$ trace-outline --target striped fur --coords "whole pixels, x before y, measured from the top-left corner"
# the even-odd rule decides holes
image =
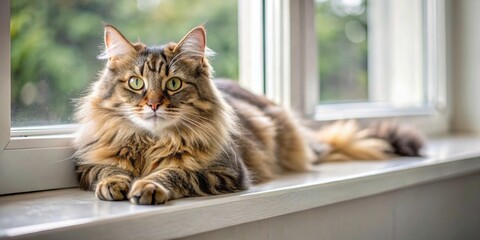
[[[194,28],[178,43],[171,43],[158,47],[149,47],[141,43],[131,44],[113,26],[105,26],[105,52],[101,57],[107,60],[106,66],[85,97],[80,100],[76,112],[76,117],[80,124],[75,140],[77,169],[81,188],[93,191],[100,200],[128,200],[135,204],[161,204],[173,199],[235,192],[246,189],[252,184],[267,181],[286,171],[306,171],[313,164],[323,161],[361,159],[385,159],[389,152],[406,153],[395,151],[387,138],[392,138],[395,134],[379,135],[388,132],[381,126],[382,131],[363,131],[353,122],[338,123],[318,132],[312,131],[301,125],[285,110],[262,96],[255,95],[232,82],[224,80],[212,81],[212,69],[208,61],[205,31],[203,27]],[[411,146],[407,149],[417,151],[422,145],[422,141],[412,140],[404,136],[401,146]],[[173,91],[167,87],[168,81],[174,78],[181,79],[181,86]],[[129,83],[132,77],[143,81],[143,89],[133,89]]]

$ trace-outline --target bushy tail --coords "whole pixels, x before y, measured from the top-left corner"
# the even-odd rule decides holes
[[[394,122],[389,122],[385,121],[372,125],[369,129],[370,133],[370,137],[381,139],[389,143],[391,147],[391,153],[396,155],[403,156],[421,156],[421,151],[424,146],[426,141],[425,138],[421,132],[417,130],[407,126]]]
[[[368,128],[361,129],[356,121],[350,120],[348,121],[338,121],[322,129],[315,134],[316,140],[327,145],[327,150],[323,153],[319,162],[336,161],[363,160],[381,160],[389,158],[393,154],[404,156],[419,156],[419,153],[424,144],[423,138],[420,134],[413,130],[395,123],[389,123],[383,122]]]

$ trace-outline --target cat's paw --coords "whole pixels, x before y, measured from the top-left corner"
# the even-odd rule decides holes
[[[111,176],[98,182],[96,186],[95,194],[100,200],[115,201],[122,200],[126,200],[130,187],[131,181],[123,176],[119,177],[115,176]]]
[[[130,201],[135,204],[144,205],[152,205],[161,204],[165,203],[168,199],[169,193],[167,189],[160,184],[155,182],[151,180],[137,180],[133,185],[128,196]]]

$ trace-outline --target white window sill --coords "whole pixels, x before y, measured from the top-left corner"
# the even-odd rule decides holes
[[[97,200],[92,192],[87,192],[76,189],[68,189],[4,196],[0,197],[0,238],[19,237],[35,239],[69,239],[73,238],[90,239],[119,239],[176,238],[282,215],[381,193],[423,183],[480,171],[480,136],[457,135],[430,140],[426,158],[402,158],[385,161],[373,161],[323,164],[317,167],[315,171],[303,174],[291,174],[265,184],[258,185],[244,192],[219,196],[198,198],[190,198],[172,201],[162,206],[138,206],[125,202],[107,202]]]
[[[403,106],[395,106],[391,104],[380,102],[362,102],[358,103],[336,103],[320,105],[317,105],[313,118],[317,121],[331,121],[345,119],[361,119],[403,117],[428,116],[435,114],[438,110],[431,106],[413,106],[409,107]],[[339,109],[343,109],[340,112]]]

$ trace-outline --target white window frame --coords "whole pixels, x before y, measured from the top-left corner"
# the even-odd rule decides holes
[[[425,38],[424,30],[428,29],[424,8],[428,7],[424,1],[413,0],[397,1],[369,0],[368,5],[368,22],[369,26],[368,41],[369,49],[368,53],[369,69],[369,100],[375,102],[380,102],[385,103],[391,108],[407,108],[414,109],[422,107],[430,102],[425,98],[428,92],[427,85],[431,85],[428,77],[426,56],[427,52],[424,47],[428,43]],[[408,93],[408,98],[405,97],[407,91]]]
[[[11,72],[10,61],[10,6],[9,1],[1,0],[0,3],[0,79],[2,86],[0,89],[0,109],[0,150],[4,149],[8,143],[10,139],[10,119],[11,115],[10,110],[11,95],[10,78]]]
[[[450,119],[449,93],[447,92],[446,37],[445,0],[422,0],[427,10],[423,20],[426,33],[424,38],[426,61],[424,70],[425,80],[428,86],[428,105],[418,107],[398,108],[389,105],[368,103],[348,104],[317,105],[318,86],[317,52],[314,23],[315,13],[314,0],[304,0],[300,1],[288,0],[284,1],[266,0],[266,39],[269,44],[265,45],[266,59],[266,76],[267,96],[281,103],[303,117],[313,120],[312,125],[320,125],[331,120],[346,119],[389,119],[393,118],[397,121],[404,122],[422,129],[428,134],[436,134],[448,132]],[[270,42],[269,38],[275,40]]]
[[[257,94],[265,94],[264,77],[265,72],[264,67],[264,41],[263,34],[264,30],[263,25],[264,8],[263,1],[238,0],[239,7],[238,5],[239,51],[239,81],[240,85]]]
[[[74,151],[71,145],[72,135],[75,125],[62,126],[38,127],[11,129],[11,93],[10,38],[10,0],[0,0],[0,82],[3,86],[0,90],[0,122],[1,126],[0,131],[0,195],[12,193],[61,188],[72,187],[77,185],[73,164],[71,160]]]

